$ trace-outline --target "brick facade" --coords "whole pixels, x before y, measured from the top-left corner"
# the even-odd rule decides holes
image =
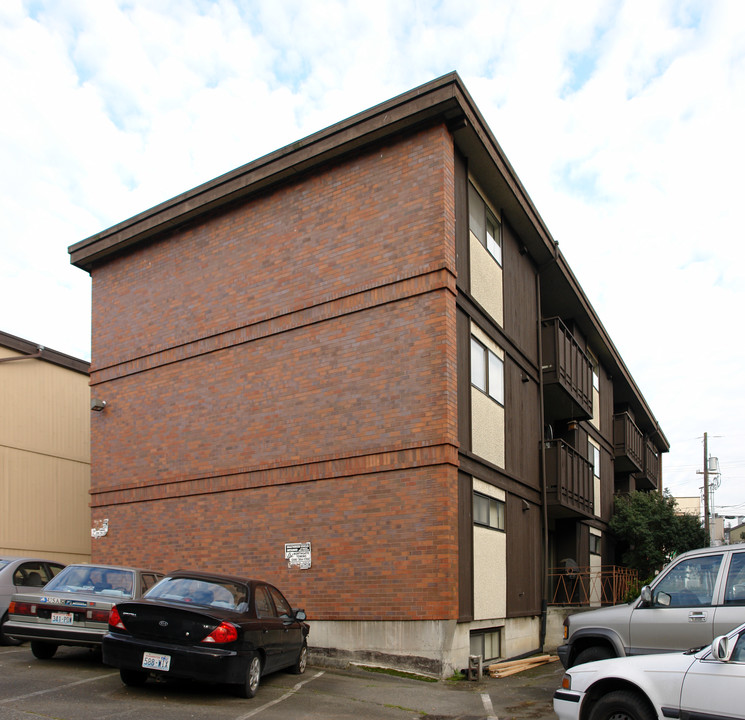
[[[276,582],[315,619],[441,619],[454,617],[457,605],[457,459],[452,138],[440,126],[378,145],[369,151],[111,260],[93,274],[95,305],[93,332],[94,394],[107,399],[107,412],[93,416],[93,520],[109,518],[109,534],[94,543],[94,560],[154,564],[165,569],[186,566],[254,574]],[[288,570],[282,554],[285,542],[310,540],[314,546],[311,571]]]

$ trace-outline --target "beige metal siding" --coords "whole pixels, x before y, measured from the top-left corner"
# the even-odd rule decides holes
[[[90,521],[89,498],[90,476],[90,394],[87,375],[37,358],[0,363],[0,520],[0,551],[10,554],[35,554],[69,562],[89,560],[90,556]],[[0,346],[0,358],[23,357],[21,353]]]

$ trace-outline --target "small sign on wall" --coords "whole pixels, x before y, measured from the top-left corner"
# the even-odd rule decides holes
[[[285,558],[288,562],[288,568],[297,567],[301,569],[311,569],[311,542],[304,543],[285,543]]]

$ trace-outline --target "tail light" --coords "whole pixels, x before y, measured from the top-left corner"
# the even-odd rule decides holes
[[[36,616],[37,607],[35,603],[11,601],[9,605],[8,613],[17,615]]]
[[[234,642],[238,637],[237,627],[230,623],[223,622],[201,641],[205,643],[216,643],[220,644]]]
[[[116,605],[114,605],[109,612],[108,618],[108,622],[109,626],[117,629],[126,630],[126,629],[122,621]]]
[[[103,623],[107,622],[110,615],[110,611],[93,609],[87,611],[87,619],[97,622]]]

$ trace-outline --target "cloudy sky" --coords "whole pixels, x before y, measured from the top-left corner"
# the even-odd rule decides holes
[[[677,495],[696,496],[702,484],[703,434],[708,432],[710,454],[719,457],[722,474],[714,500],[720,512],[745,515],[745,381],[741,319],[745,305],[745,233],[738,219],[745,189],[745,1],[733,0],[348,0],[1,0],[0,9],[0,330],[90,360],[90,277],[69,264],[68,246],[185,190],[454,69],[461,76],[577,276],[673,446],[664,459],[664,485]]]

